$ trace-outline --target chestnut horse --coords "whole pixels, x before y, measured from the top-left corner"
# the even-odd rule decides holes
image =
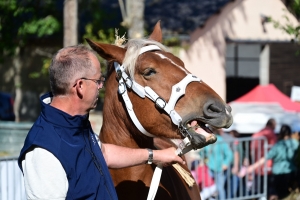
[[[232,124],[231,108],[221,99],[213,89],[196,77],[191,75],[179,58],[166,51],[166,47],[161,44],[162,34],[159,21],[148,39],[131,39],[123,47],[119,46],[94,42],[87,39],[90,46],[102,57],[108,61],[108,70],[103,111],[103,122],[100,134],[100,140],[104,143],[109,143],[132,148],[147,148],[154,149],[158,147],[162,148],[166,145],[160,142],[167,139],[180,139],[189,138],[193,149],[197,149],[216,141],[216,138],[205,125],[209,125],[217,128],[228,127]],[[145,164],[121,169],[111,169],[110,172],[115,185],[119,200],[146,200],[155,166]],[[164,167],[155,199],[162,200],[196,200],[201,199],[197,185],[189,187],[178,173],[172,166]],[[187,165],[181,165],[184,169],[188,170]],[[158,143],[154,142],[154,138],[158,138]]]

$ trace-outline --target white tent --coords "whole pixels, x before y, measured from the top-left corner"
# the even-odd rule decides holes
[[[228,131],[234,129],[241,133],[254,133],[258,131],[264,127],[270,118],[274,118],[277,122],[277,126],[275,132],[279,131],[282,124],[286,124],[291,126],[292,128],[296,127],[300,127],[300,104],[292,101],[290,98],[277,89],[275,85],[270,84],[268,85],[259,85],[244,95],[234,101],[229,103],[232,108],[233,117],[234,121],[233,125],[225,131]]]
[[[262,129],[266,124],[268,119],[273,118],[276,120],[277,124],[275,132],[279,132],[279,130],[282,124],[289,124],[294,130],[295,128],[299,129],[300,125],[300,117],[299,113],[295,112],[285,111],[279,104],[275,103],[254,103],[256,102],[248,103],[240,103],[234,102],[229,104],[232,108],[233,119],[234,121],[232,126],[228,129],[224,129],[225,131],[236,130],[240,133],[251,134],[256,132]]]

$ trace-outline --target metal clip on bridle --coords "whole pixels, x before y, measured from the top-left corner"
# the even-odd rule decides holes
[[[116,70],[116,77],[118,81],[122,78],[122,73],[121,69],[117,69],[119,70]]]
[[[184,137],[183,141],[179,144],[177,149],[176,152],[177,155],[181,156],[193,149],[192,142],[191,144],[192,137],[188,131],[187,128],[182,125],[182,123],[180,123],[179,128],[180,133],[184,136]]]

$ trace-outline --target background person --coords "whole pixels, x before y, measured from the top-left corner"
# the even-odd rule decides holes
[[[210,176],[213,177],[217,188],[218,194],[218,198],[221,199],[226,199],[226,192],[224,186],[225,186],[227,170],[230,169],[233,159],[233,154],[231,149],[227,142],[225,142],[223,138],[220,135],[220,131],[222,131],[221,129],[217,129],[211,128],[216,135],[217,139],[216,143],[209,145],[205,147],[200,151],[199,152],[201,157],[207,159],[206,165],[208,166]]]
[[[297,150],[296,151],[294,159],[294,162],[296,167],[295,178],[292,189],[293,189],[292,193],[295,193],[298,197],[300,194],[299,195],[300,187],[300,145],[299,145]],[[299,142],[300,138],[300,125],[298,121],[297,123],[293,123],[291,127],[292,129],[292,133],[291,138]]]
[[[231,167],[231,172],[230,181],[228,181],[230,184],[230,195],[228,195],[228,198],[238,197],[238,190],[240,183],[240,178],[238,175],[239,171],[240,171],[243,164],[244,158],[245,158],[244,153],[243,146],[242,142],[238,140],[239,136],[239,132],[235,130],[232,130],[228,133],[233,137],[233,141],[230,142],[230,146],[233,152],[233,163]]]
[[[213,179],[210,175],[209,170],[206,164],[205,163],[204,159],[200,158],[202,159],[197,159],[193,161],[192,160],[191,168],[191,172],[195,180],[198,185],[200,191],[200,195],[202,200],[210,199],[211,197],[216,196],[217,190],[216,185]]]
[[[118,199],[108,168],[120,168],[137,165],[145,164],[147,161],[152,162],[151,150],[143,149],[132,149],[114,145],[112,144],[98,143],[89,121],[89,111],[95,108],[98,100],[99,90],[103,87],[105,79],[101,75],[101,71],[100,64],[95,53],[83,45],[64,48],[58,51],[52,60],[49,70],[50,84],[52,92],[41,96],[41,113],[28,134],[18,160],[19,166],[24,175],[25,187],[27,199],[54,199],[58,200],[67,199]],[[157,164],[162,163],[170,164],[174,162],[184,163],[182,159],[175,154],[175,148],[169,148],[164,150],[153,150],[153,162]]]
[[[269,150],[266,156],[261,158],[260,160],[253,164],[249,166],[246,172],[249,173],[253,172],[254,170],[263,165],[266,160],[273,160],[272,172],[274,176],[274,194],[271,193],[271,195],[277,195],[279,199],[283,199],[288,196],[290,192],[289,189],[292,188],[292,183],[294,182],[295,172],[297,167],[294,162],[295,153],[299,146],[299,141],[295,140],[296,139],[291,138],[291,130],[290,126],[286,125],[282,125],[281,129],[279,134],[281,139]],[[243,176],[246,174],[240,174]]]
[[[261,130],[258,132],[253,134],[252,136],[253,140],[251,143],[251,155],[252,163],[256,162],[265,156],[264,142],[262,138],[266,138],[267,140],[267,151],[276,143],[277,139],[277,137],[274,131],[276,127],[276,123],[275,119],[271,118],[267,121],[267,122],[265,127]],[[263,192],[264,190],[264,176],[265,178],[264,170],[264,166],[260,166],[255,170],[254,183],[254,193],[258,194]],[[272,187],[271,187],[273,179],[272,175],[272,160],[268,160],[266,166],[267,164],[267,174],[268,178],[267,179],[268,183],[266,184],[270,187],[268,187],[267,193],[272,193]]]

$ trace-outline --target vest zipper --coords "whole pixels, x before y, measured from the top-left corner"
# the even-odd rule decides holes
[[[93,151],[91,144],[91,137],[93,136],[89,135],[93,133],[88,132],[89,136],[88,135],[89,140],[88,144],[89,143],[88,147],[89,145],[89,149],[87,148],[85,148],[91,155],[94,163],[96,167],[105,180],[105,187],[107,191],[107,192],[109,195],[111,200],[113,200],[112,195],[110,192],[110,189],[109,191],[106,181],[107,183],[107,181],[101,167],[101,163],[100,165],[96,156]],[[87,144],[86,140],[85,141]],[[84,138],[85,140],[85,137]]]

